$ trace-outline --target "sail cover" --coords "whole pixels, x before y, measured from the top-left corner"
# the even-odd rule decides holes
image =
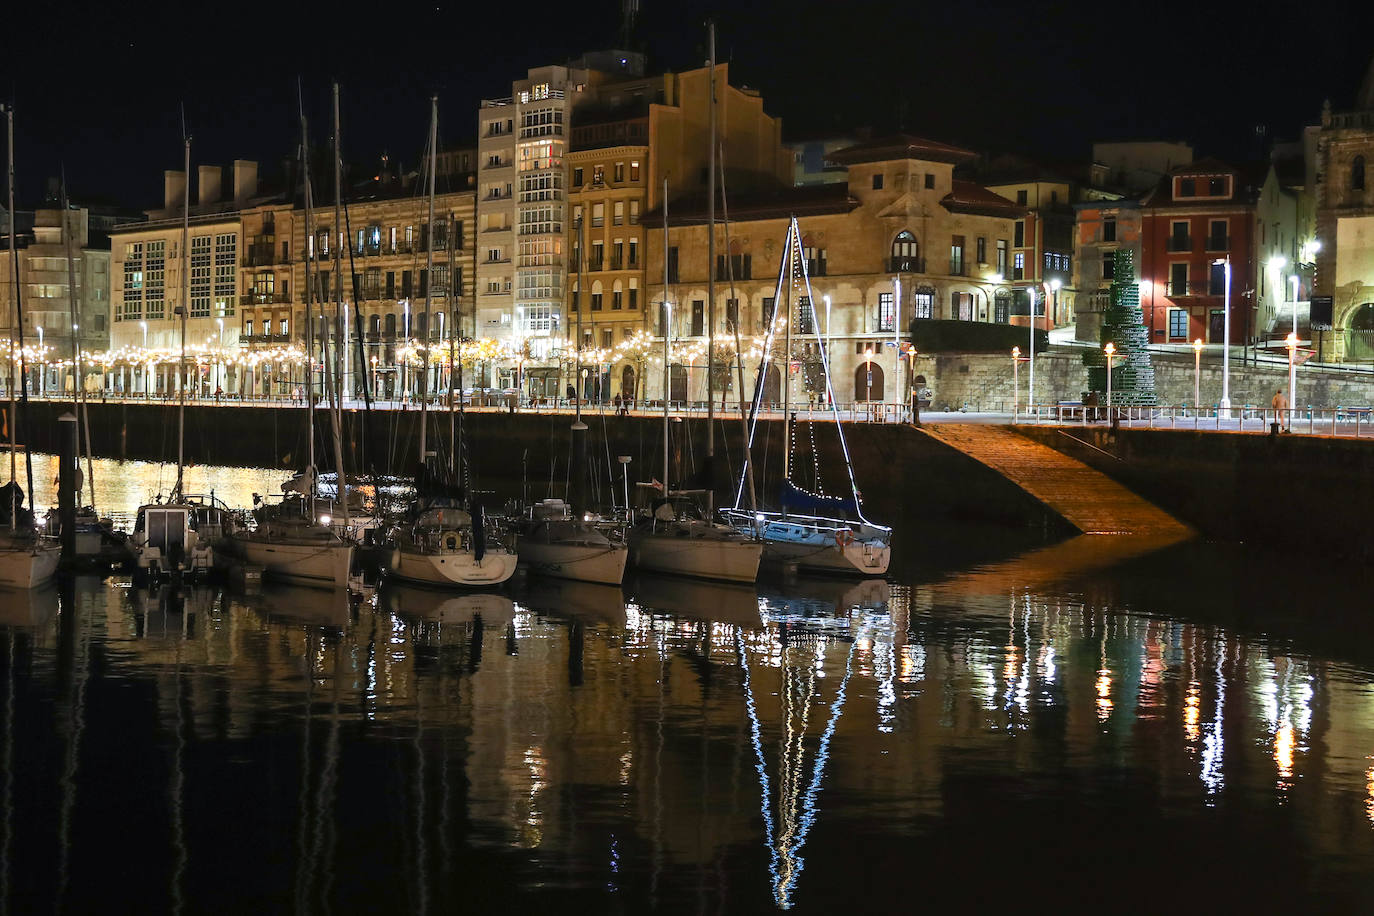
[[[779,502],[783,510],[804,510],[820,515],[840,516],[845,513],[858,515],[859,511],[855,500],[812,494],[797,487],[790,481],[783,481],[780,488]]]

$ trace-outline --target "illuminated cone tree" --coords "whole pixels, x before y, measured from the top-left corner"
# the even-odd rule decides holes
[[[1158,402],[1153,368],[1148,350],[1149,334],[1144,322],[1139,300],[1139,287],[1135,277],[1133,251],[1122,249],[1116,253],[1114,278],[1110,288],[1110,303],[1105,313],[1098,348],[1084,355],[1084,361],[1088,368],[1089,390],[1098,393],[1099,403],[1106,404],[1107,359],[1101,347],[1110,342],[1115,345],[1116,353],[1112,361],[1112,404],[1119,406],[1155,406]]]

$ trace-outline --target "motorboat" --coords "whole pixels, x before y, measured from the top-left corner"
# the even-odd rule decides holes
[[[129,542],[137,571],[153,580],[175,577],[194,578],[209,574],[214,564],[214,544],[223,534],[218,510],[212,511],[206,504],[185,499],[176,499],[165,502],[155,501],[139,507]]]
[[[764,546],[758,539],[725,524],[716,523],[701,517],[691,500],[675,496],[655,500],[650,513],[636,522],[627,535],[631,563],[639,569],[728,582],[752,583],[756,580]]]
[[[623,578],[629,550],[623,542],[614,541],[590,519],[573,517],[570,507],[561,499],[552,498],[543,500],[530,507],[516,529],[518,537],[517,546],[519,561],[538,575],[618,586]]]
[[[433,504],[419,512],[413,523],[398,529],[388,571],[389,575],[408,582],[441,587],[482,587],[499,585],[511,578],[517,567],[517,555],[498,543],[490,545],[480,514],[476,521],[468,511],[452,505]]]

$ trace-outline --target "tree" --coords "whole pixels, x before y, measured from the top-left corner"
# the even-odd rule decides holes
[[[1088,369],[1088,388],[1098,394],[1100,403],[1106,404],[1107,359],[1102,349],[1109,342],[1115,345],[1116,353],[1112,361],[1112,404],[1120,406],[1155,406],[1158,402],[1155,386],[1154,372],[1148,349],[1149,329],[1145,326],[1139,300],[1139,286],[1135,279],[1134,254],[1130,249],[1119,249],[1116,254],[1114,278],[1110,288],[1110,303],[1105,313],[1098,348],[1085,354],[1083,360]]]

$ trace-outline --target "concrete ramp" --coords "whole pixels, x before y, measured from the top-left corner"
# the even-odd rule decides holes
[[[955,424],[935,423],[921,427],[922,432],[1001,474],[1085,535],[1131,535],[1165,542],[1193,536],[1191,528],[1100,472],[1079,461],[1022,436],[1007,426],[988,424]]]

